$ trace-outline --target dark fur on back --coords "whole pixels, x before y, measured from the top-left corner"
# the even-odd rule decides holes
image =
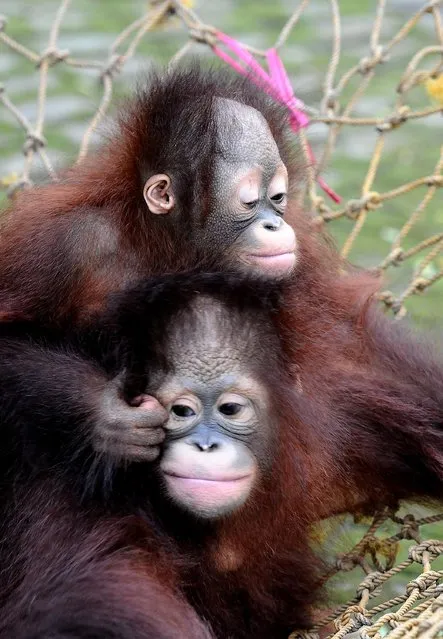
[[[210,626],[217,639],[282,638],[296,627],[309,625],[307,607],[316,594],[317,562],[308,545],[308,527],[320,517],[347,509],[393,503],[401,497],[441,497],[443,493],[442,425],[443,421],[442,367],[422,346],[368,305],[358,332],[359,354],[348,346],[349,335],[337,321],[309,347],[312,354],[335,338],[333,359],[306,361],[301,350],[299,372],[290,370],[275,327],[287,303],[287,285],[273,289],[233,276],[194,273],[144,282],[113,298],[102,324],[112,337],[96,357],[85,358],[91,333],[55,348],[5,337],[1,340],[0,376],[3,466],[11,469],[1,488],[11,507],[2,517],[2,538],[8,541],[0,553],[0,565],[8,567],[4,575],[3,636],[32,637],[32,627],[53,628],[56,639],[65,639],[64,624],[72,623],[81,639],[92,637],[91,622],[110,634],[107,601],[116,601],[111,621],[119,638],[129,639],[136,624],[140,637],[150,637],[155,627],[159,636],[169,639],[171,624],[163,612],[171,596],[176,617],[198,625],[189,634],[190,639],[204,637],[190,605]],[[168,338],[168,326],[177,317],[192,333],[194,323],[187,324],[196,297],[210,294],[231,309],[233,334],[240,327],[238,340],[247,344],[261,381],[270,392],[273,427],[278,435],[276,452],[252,499],[237,514],[215,525],[199,524],[164,501],[153,466],[140,463],[117,469],[92,451],[90,441],[94,417],[94,396],[106,381],[103,364],[111,347],[112,375],[120,365],[141,365],[140,375],[148,375]],[[51,585],[54,571],[60,573],[52,589],[39,577],[42,561]],[[294,336],[294,347],[305,348],[308,331]],[[85,617],[89,598],[96,602],[94,618]],[[122,588],[118,606],[113,577]],[[148,602],[143,613],[138,593],[143,593]],[[250,341],[241,336],[250,325]],[[61,607],[56,614],[51,612],[53,604]]]
[[[97,360],[83,358],[92,335],[88,333],[55,348],[3,338],[0,365],[0,390],[3,398],[14,398],[15,403],[0,404],[0,416],[8,448],[1,464],[6,465],[12,452],[11,474],[3,486],[11,508],[3,517],[1,536],[10,541],[0,552],[0,565],[9,566],[5,574],[6,594],[2,602],[4,635],[29,632],[34,623],[43,629],[53,627],[56,639],[65,638],[61,629],[70,622],[83,639],[109,610],[106,597],[115,602],[113,578],[117,579],[123,594],[111,620],[123,639],[140,623],[139,637],[152,635],[145,628],[158,628],[158,636],[168,638],[174,623],[166,614],[168,598],[179,597],[173,613],[180,619],[194,620],[196,630],[189,629],[189,639],[201,639],[192,608],[183,608],[183,597],[211,627],[217,638],[247,639],[251,636],[285,638],[292,628],[308,624],[307,607],[313,596],[317,562],[308,546],[309,515],[302,496],[307,485],[301,461],[301,449],[307,445],[302,423],[292,429],[298,412],[297,398],[286,376],[273,324],[280,293],[231,276],[196,274],[148,281],[114,299],[101,327],[126,345],[112,357],[125,358],[137,346],[143,359],[154,356],[167,339],[170,322],[178,315],[194,341],[192,317],[194,300],[201,294],[218,298],[232,313],[233,348],[263,349],[250,354],[251,366],[270,393],[275,456],[264,464],[265,470],[250,501],[239,512],[215,524],[199,523],[164,500],[154,465],[139,463],[116,469],[91,451],[90,440],[94,417],[93,398],[102,381]],[[95,617],[83,617],[82,603],[88,595],[95,603]],[[147,599],[144,619],[138,616],[141,592]],[[41,564],[47,564],[48,586],[38,577]],[[49,611],[52,604],[63,607],[56,614]],[[133,520],[142,534],[131,533]],[[159,362],[146,362],[144,373]],[[104,620],[103,631],[112,634]],[[14,495],[9,494],[9,485],[14,484]],[[132,594],[139,583],[140,595]],[[134,604],[134,617],[127,611]],[[23,610],[29,610],[22,622]]]

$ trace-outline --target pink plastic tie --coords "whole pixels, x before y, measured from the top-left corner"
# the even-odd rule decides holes
[[[275,99],[286,106],[290,113],[290,127],[296,133],[302,128],[309,124],[309,118],[303,109],[304,105],[295,95],[283,64],[275,48],[269,49],[266,53],[269,74],[265,70],[249,52],[245,49],[243,45],[231,37],[221,32],[217,32],[217,39],[237,56],[238,61],[215,44],[212,48],[217,56],[240,74],[248,77]],[[321,187],[334,202],[339,203],[341,199],[325,182],[322,178],[318,176],[318,182]],[[307,150],[310,161],[315,165],[315,158],[312,149],[308,144]]]

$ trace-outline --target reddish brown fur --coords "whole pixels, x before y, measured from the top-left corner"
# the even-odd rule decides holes
[[[192,68],[176,72],[167,78],[152,76],[148,89],[141,89],[136,97],[121,110],[117,130],[97,153],[66,172],[59,183],[38,187],[18,195],[12,207],[6,212],[0,234],[0,318],[11,320],[30,317],[54,324],[70,321],[82,321],[103,306],[108,293],[124,287],[127,283],[146,276],[195,268],[198,263],[220,269],[224,256],[214,255],[215,246],[210,247],[211,255],[198,255],[193,239],[208,214],[208,189],[213,161],[215,138],[213,108],[215,96],[237,98],[262,110],[269,122],[273,133],[283,146],[286,117],[281,108],[246,82],[217,72],[209,73]],[[166,217],[149,214],[142,194],[144,182],[150,174],[174,171],[180,210]]]
[[[259,485],[243,509],[218,524],[200,523],[166,504],[149,464],[134,464],[111,475],[109,486],[100,484],[87,470],[101,467],[90,448],[91,424],[90,393],[104,375],[96,363],[83,359],[71,351],[42,349],[6,337],[1,341],[0,376],[0,416],[2,424],[2,469],[12,451],[12,473],[3,488],[13,485],[9,512],[2,513],[0,561],[3,570],[0,637],[43,637],[49,628],[56,639],[95,637],[93,627],[101,637],[125,639],[175,636],[176,626],[185,627],[190,639],[200,639],[205,633],[192,610],[211,625],[214,637],[284,639],[292,628],[309,625],[308,608],[316,595],[317,563],[308,546],[308,525],[328,513],[415,496],[442,497],[442,474],[443,368],[426,351],[370,307],[360,313],[361,324],[352,343],[344,331],[334,337],[341,340],[342,351],[326,333],[323,344],[329,345],[328,359],[299,358],[299,385],[293,383],[271,325],[276,316],[267,305],[249,307],[244,287],[228,295],[226,280],[214,278],[213,291],[232,308],[232,334],[244,340],[241,328],[254,337],[248,346],[252,369],[271,396],[270,415],[277,448],[269,452]],[[148,305],[145,289],[126,293],[130,313],[122,316],[122,332],[137,346],[137,332],[161,352],[168,337],[167,316],[199,292],[195,278],[178,280],[167,295],[163,284]],[[309,326],[304,335],[296,334],[295,343],[309,337]]]
[[[172,556],[164,551],[149,527],[138,517],[117,518],[104,515],[99,518],[78,509],[69,497],[65,486],[48,480],[35,483],[31,491],[18,490],[17,496],[21,517],[12,516],[4,528],[10,536],[2,551],[3,570],[1,599],[0,636],[18,639],[62,638],[143,639],[210,639],[213,635],[183,598],[176,586],[178,571]]]
[[[157,576],[172,575],[161,595],[152,595],[154,605],[138,623],[151,623],[150,611],[161,607],[159,597],[169,597],[169,589],[183,585],[187,597],[204,618],[210,618],[217,637],[282,637],[292,626],[306,623],[305,608],[313,584],[315,563],[306,546],[306,524],[338,511],[394,501],[406,496],[442,497],[443,461],[443,366],[379,314],[372,299],[379,285],[375,277],[344,265],[325,234],[311,226],[309,218],[290,204],[287,217],[297,233],[299,253],[298,267],[286,292],[277,322],[293,384],[300,391],[295,403],[275,387],[281,432],[279,462],[266,490],[240,515],[207,536],[192,536],[188,546],[183,531],[164,555],[160,550],[167,537],[162,535],[152,563],[145,545],[139,566],[125,558],[122,580],[122,616],[128,614],[125,605],[142,606],[130,586],[136,582],[149,600],[157,585]],[[141,156],[152,171],[162,170],[161,139],[152,140],[145,126],[152,116],[153,102],[141,100],[122,124],[123,135],[93,158],[68,172],[60,184],[42,187],[20,196],[7,216],[0,237],[0,305],[5,319],[27,316],[57,325],[68,319],[83,321],[103,305],[106,294],[141,276],[193,267],[200,256],[184,250],[180,236],[157,219],[146,218],[141,197]],[[216,91],[254,105],[265,113],[289,169],[291,183],[298,179],[297,165],[287,159],[283,112],[239,82],[226,82],[215,75],[204,84],[206,94]],[[47,532],[48,546],[64,540],[57,568],[61,580],[70,578],[71,544],[86,544],[79,552],[90,552],[90,538],[77,528],[76,514],[71,533]],[[12,577],[23,582],[25,600],[33,590],[25,575],[35,549],[26,539],[26,534],[36,535],[33,527],[23,533],[6,532],[26,557]],[[109,588],[111,598],[116,596],[117,584],[98,585],[93,574],[107,574],[108,562],[89,574],[91,597],[99,588]],[[14,625],[22,612],[21,601],[14,600],[3,616],[4,629]],[[58,486],[49,488],[45,522],[53,523],[53,509],[61,500]],[[195,101],[202,79],[189,74],[188,101]],[[105,520],[100,542],[114,547],[112,528]],[[175,114],[173,101],[161,105],[168,126]],[[120,550],[109,561],[109,572],[119,571]],[[156,531],[156,520],[148,526],[147,539]],[[210,157],[210,140],[199,154]],[[127,529],[116,546],[127,545]],[[197,209],[204,220],[205,205]],[[179,232],[191,233],[185,224]],[[5,630],[3,636],[20,636]],[[186,137],[186,130],[173,132]],[[248,608],[251,619],[243,619]],[[55,594],[47,600],[57,602]]]
[[[126,639],[174,636],[177,624],[192,639],[206,637],[192,609],[209,624],[217,639],[284,638],[293,628],[309,625],[308,610],[316,595],[317,563],[308,546],[308,526],[319,517],[349,508],[391,503],[402,497],[442,497],[443,470],[443,370],[422,345],[412,342],[400,326],[393,325],[370,306],[360,312],[353,343],[345,332],[325,335],[323,360],[299,357],[298,385],[289,373],[271,322],[277,317],[254,282],[255,306],[250,306],[247,287],[229,290],[226,279],[214,276],[174,278],[163,278],[150,301],[145,287],[125,293],[128,307],[116,324],[128,339],[122,350],[155,366],[156,348],[162,353],[168,337],[168,317],[193,301],[202,281],[212,281],[212,288],[201,291],[224,300],[233,315],[227,328],[250,353],[252,372],[270,393],[272,426],[276,448],[269,447],[256,490],[242,510],[216,524],[200,523],[166,503],[151,465],[139,463],[111,474],[103,486],[87,468],[98,469],[103,461],[90,450],[91,412],[88,396],[103,376],[96,362],[85,360],[71,351],[42,349],[5,337],[0,343],[0,417],[2,424],[2,469],[12,449],[12,476],[5,482],[14,485],[9,512],[2,513],[0,561],[3,570],[0,637],[39,638],[50,630],[56,639],[95,637],[93,627],[100,637]],[[309,338],[311,326],[295,336],[296,345]],[[180,318],[196,340],[188,314]],[[147,341],[151,359],[136,346]],[[71,623],[71,636],[64,628]],[[88,611],[92,602],[95,616]]]
[[[433,481],[432,486],[421,478],[417,480],[409,469],[401,481],[396,471],[399,457],[420,446],[420,437],[429,437],[426,453],[435,460],[433,467],[438,477],[443,478],[443,364],[433,344],[426,345],[403,326],[383,316],[374,298],[379,286],[379,279],[369,273],[357,270],[344,263],[335,249],[322,233],[316,234],[303,216],[295,212],[293,225],[297,230],[300,253],[300,268],[291,284],[278,318],[278,328],[295,382],[303,395],[313,400],[318,419],[312,418],[311,433],[317,442],[306,461],[311,470],[312,505],[314,517],[326,517],[332,514],[391,503],[410,494],[442,496],[441,483]],[[389,452],[386,442],[391,437],[397,442],[398,450]],[[313,423],[323,423],[323,428],[316,428]],[[378,467],[382,473],[373,472]]]
[[[17,468],[10,508],[1,518],[0,533],[5,542],[0,550],[3,590],[0,596],[0,637],[39,638],[50,634],[57,639],[93,637],[127,639],[166,639],[183,636],[192,639],[207,637],[192,608],[210,625],[214,637],[284,639],[293,628],[309,625],[308,608],[315,595],[316,563],[308,544],[309,504],[304,498],[306,482],[300,456],[308,441],[302,424],[294,421],[298,400],[277,364],[263,372],[263,383],[275,385],[270,410],[276,447],[253,494],[243,509],[218,523],[199,522],[167,505],[153,478],[149,479],[149,464],[136,464],[114,477],[111,492],[104,507],[102,494],[85,501],[73,488],[86,479],[77,468],[82,456],[80,449],[74,461],[64,420],[61,427],[56,415],[73,411],[72,402],[61,402],[58,393],[51,408],[38,391],[43,406],[34,406],[36,422],[24,426],[26,442],[35,441],[31,451],[22,472]],[[47,381],[52,369],[54,377],[53,394],[60,378],[54,364],[63,368],[63,359],[46,363],[40,351],[40,366],[35,374]],[[81,365],[69,352],[66,358],[70,373],[80,379]],[[55,416],[43,425],[42,440],[38,439],[39,416],[45,411]],[[19,362],[8,359],[11,370],[19,370]],[[13,384],[4,367],[0,377]],[[87,368],[84,383],[88,383],[91,371]],[[15,438],[21,432],[15,420]],[[80,393],[76,382],[73,393]]]

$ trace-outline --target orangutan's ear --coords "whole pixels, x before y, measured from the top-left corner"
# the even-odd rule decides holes
[[[155,214],[166,214],[175,206],[175,199],[172,188],[171,180],[167,174],[156,174],[148,179],[144,186],[143,193],[144,198],[150,211]]]

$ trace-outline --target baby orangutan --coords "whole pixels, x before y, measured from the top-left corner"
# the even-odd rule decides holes
[[[380,340],[391,341],[410,356],[400,371],[397,361],[386,358],[383,370],[371,359],[359,370],[338,367],[326,394],[313,396],[294,386],[275,325],[285,290],[236,277],[194,274],[151,280],[117,297],[95,330],[68,346],[64,340],[58,347],[5,337],[1,339],[0,378],[1,456],[8,479],[1,484],[7,506],[2,513],[0,559],[4,587],[0,596],[0,637],[73,637],[87,639],[95,634],[106,639],[180,638],[285,639],[293,629],[310,626],[309,607],[316,593],[318,563],[309,546],[308,525],[341,504],[389,503],[403,497],[443,497],[442,432],[441,370],[421,346],[370,309],[368,319]],[[165,412],[164,443],[153,442],[149,426],[134,419],[132,427],[113,428],[109,446],[117,448],[125,463],[115,464],[114,456],[94,451],[108,447],[106,422],[120,411],[122,402],[137,399],[138,406],[124,408],[136,415],[143,413],[144,392],[158,399]],[[436,392],[432,393],[411,375],[423,362],[433,367]],[[150,450],[147,461],[138,454],[143,445]],[[96,356],[87,356],[89,339]],[[109,381],[119,390],[109,394]]]

